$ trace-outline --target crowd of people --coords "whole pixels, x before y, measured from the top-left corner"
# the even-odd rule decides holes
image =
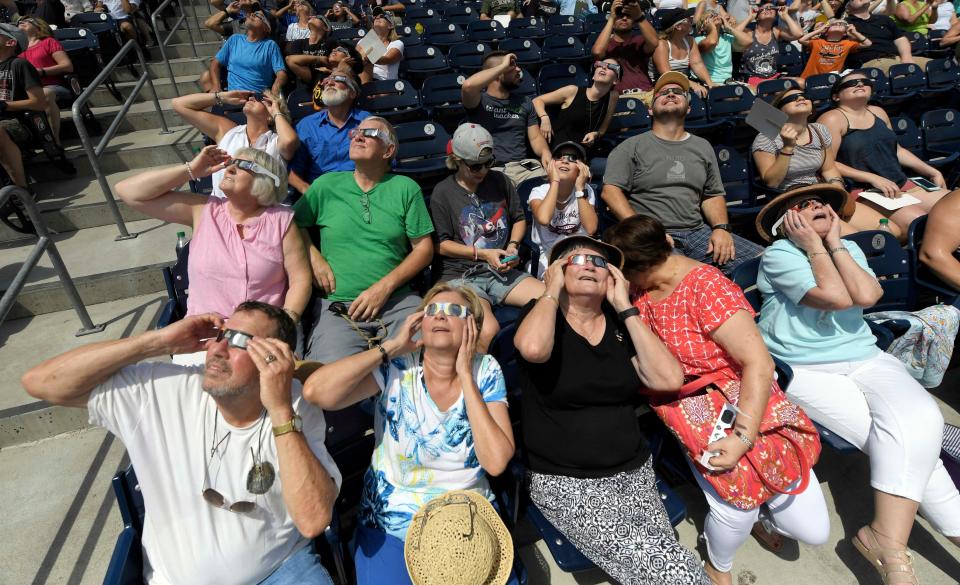
[[[392,122],[358,107],[363,83],[398,77],[405,47],[395,31],[406,10],[402,3],[339,1],[323,14],[307,1],[213,3],[218,10],[206,25],[227,38],[201,79],[205,92],[176,98],[172,107],[210,141],[192,160],[125,179],[116,185],[117,197],[141,213],[191,227],[187,316],[162,329],[122,340],[89,344],[45,361],[22,377],[27,392],[54,404],[89,408],[90,421],[121,437],[140,478],[147,513],[142,537],[147,582],[329,583],[331,578],[308,542],[329,526],[342,477],[326,447],[324,414],[361,404],[373,410],[375,445],[364,480],[352,550],[359,584],[418,582],[425,528],[445,505],[468,504],[471,528],[494,498],[489,479],[505,473],[518,453],[526,472],[521,485],[542,514],[583,554],[620,583],[731,585],[736,552],[751,535],[773,550],[791,538],[818,547],[830,537],[829,511],[814,468],[821,451],[815,421],[869,456],[874,515],[850,540],[887,583],[918,583],[907,542],[918,513],[960,547],[960,493],[939,457],[945,421],[935,401],[898,359],[880,350],[863,316],[884,293],[861,248],[843,236],[885,225],[901,240],[916,219],[929,214],[921,259],[949,286],[960,289],[957,218],[960,197],[941,172],[899,145],[888,114],[872,102],[873,80],[859,68],[917,62],[905,33],[944,29],[943,45],[960,36],[953,4],[941,0],[797,2],[724,8],[711,0],[608,3],[484,1],[480,17],[609,13],[592,50],[589,86],[570,85],[532,97],[519,92],[523,71],[512,53],[491,51],[460,89],[465,116],[447,145],[447,176],[425,195],[417,181],[392,171],[401,146]],[[777,191],[755,218],[755,233],[732,226],[717,158],[712,143],[686,130],[692,96],[729,83],[752,92],[763,81],[783,76],[776,60],[791,41],[809,54],[804,73],[771,100],[786,119],[777,136],[757,135],[750,148],[759,181]],[[708,504],[704,560],[678,542],[657,489],[649,426],[635,412],[647,403],[671,433]],[[48,59],[26,68],[23,103],[57,97],[66,66],[37,18],[19,21],[29,48]],[[623,98],[650,108],[651,130],[599,149]],[[518,387],[509,387],[491,346],[507,324],[517,353]],[[836,71],[829,109],[818,114],[803,89],[804,76]],[[283,96],[296,84],[311,88],[317,111],[293,122]],[[759,312],[731,279],[739,267],[758,258]],[[326,41],[332,29],[369,25],[371,45]],[[892,210],[859,196],[866,189],[894,199],[907,192],[920,202]],[[495,583],[518,582],[505,552],[485,569]],[[775,376],[775,358],[794,369],[788,388]],[[209,177],[214,187],[209,196],[180,189]],[[0,56],[14,54],[19,37],[5,36]],[[512,549],[508,537],[493,529],[499,550]],[[300,358],[317,366],[295,379]],[[463,573],[482,557],[468,554]],[[529,261],[529,241],[540,255]]]

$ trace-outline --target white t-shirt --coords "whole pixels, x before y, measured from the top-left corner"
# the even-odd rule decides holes
[[[121,0],[103,0],[103,3],[109,15],[116,20],[121,20],[129,18],[131,15],[123,11]],[[129,0],[130,4],[135,7],[139,7],[141,0]]]
[[[279,149],[279,136],[275,131],[269,130],[258,137],[253,145],[250,145],[246,130],[246,125],[238,125],[226,132],[221,139],[217,146],[232,156],[241,148],[250,147],[264,151],[282,161]],[[224,199],[225,195],[220,188],[220,184],[226,171],[221,169],[212,175],[212,195]]]
[[[665,10],[677,8],[682,8],[682,0],[661,0],[655,3],[657,10]],[[694,7],[691,4],[690,7]]]
[[[310,32],[308,27],[302,27],[297,21],[288,25],[285,37],[287,41],[292,41],[309,38]]]
[[[558,240],[574,234],[588,235],[581,222],[577,200],[572,191],[566,205],[561,209],[555,209],[549,224],[545,226],[534,220],[530,238],[541,247],[537,276],[541,278],[547,268],[549,255],[552,248]],[[549,184],[543,184],[534,188],[529,195],[528,202],[545,199],[549,189]],[[591,186],[587,184],[584,190],[584,195],[591,206],[595,204],[595,194]]]
[[[949,1],[946,1],[937,6],[937,17],[936,21],[930,24],[930,29],[935,30],[948,30],[951,25],[951,19],[956,10],[953,2]]]
[[[400,61],[388,65],[374,64],[373,69],[373,77],[377,80],[388,80],[397,79],[399,70]],[[398,49],[402,57],[404,50],[404,45],[402,41],[398,39],[390,42],[387,46],[387,52],[394,48]]]
[[[201,389],[203,367],[187,368],[167,363],[149,362],[123,368],[91,392],[88,404],[90,423],[107,429],[125,444],[138,478],[146,509],[142,538],[145,582],[151,585],[255,585],[271,574],[292,554],[308,544],[308,540],[300,534],[286,510],[281,490],[277,452],[269,417],[243,429],[227,425],[209,395]],[[302,399],[299,385],[293,385],[293,407],[303,420],[303,431],[310,448],[339,487],[342,477],[324,445],[326,427],[322,410]],[[246,478],[254,460],[250,448],[257,452],[262,444],[261,460],[273,463],[277,478],[266,494],[258,496],[246,491]],[[201,495],[205,487],[213,487],[229,501],[255,501],[255,510],[242,514],[211,506]],[[219,442],[216,452],[211,456],[211,447]]]

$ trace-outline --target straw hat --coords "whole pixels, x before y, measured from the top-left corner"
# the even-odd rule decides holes
[[[494,507],[482,496],[474,491],[456,490],[447,492],[424,505],[413,517],[405,539],[404,552],[407,570],[414,585],[504,585],[508,579],[513,565],[513,540]]]
[[[820,183],[788,191],[779,195],[770,201],[761,209],[756,218],[756,228],[759,235],[767,242],[772,242],[776,237],[772,232],[773,225],[792,207],[801,201],[813,197],[818,197],[831,207],[842,219],[847,216],[845,208],[848,201],[848,194],[842,187],[831,183]]]

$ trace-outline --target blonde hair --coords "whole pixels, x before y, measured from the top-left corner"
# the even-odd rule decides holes
[[[53,36],[53,32],[49,24],[44,19],[34,16],[28,16],[20,20],[26,20],[32,22],[36,27],[38,29],[37,38],[40,39],[48,38]]]
[[[268,207],[276,205],[287,196],[287,170],[284,162],[262,150],[251,148],[241,148],[235,153],[234,158],[242,158],[258,164],[277,176],[280,180],[280,185],[276,186],[272,178],[258,173],[253,173],[253,181],[250,193],[262,207]]]
[[[274,94],[271,89],[265,88],[262,93],[277,105],[280,115],[290,121],[291,117],[287,103],[282,94]],[[267,126],[275,130],[276,126],[276,120],[273,116]]]
[[[466,304],[475,320],[478,332],[482,329],[484,314],[483,307],[480,299],[476,292],[471,288],[467,286],[454,286],[447,282],[441,281],[430,288],[424,296],[417,310],[422,311],[437,296],[442,293],[451,292],[458,294],[466,300]]]

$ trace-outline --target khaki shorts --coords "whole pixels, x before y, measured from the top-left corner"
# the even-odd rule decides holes
[[[902,63],[899,57],[893,57],[891,58],[881,58],[868,61],[863,64],[863,68],[872,68],[874,67],[882,70],[885,74],[889,74],[889,68],[893,65]],[[926,64],[931,60],[927,58],[914,56],[913,59],[914,63],[919,66],[921,70],[925,70]]]

